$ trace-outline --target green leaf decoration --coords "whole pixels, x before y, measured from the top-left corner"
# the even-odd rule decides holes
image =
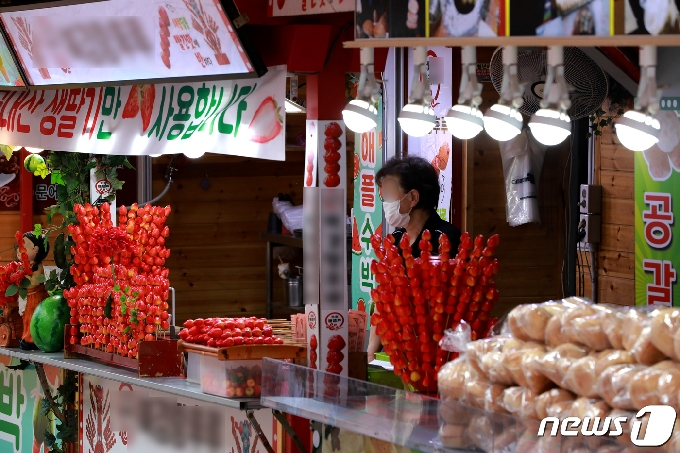
[[[46,282],[46,278],[44,274],[42,274],[37,277],[37,281],[40,283],[44,283]]]
[[[27,289],[25,288],[20,288],[19,291],[19,295],[22,299],[26,299],[27,297]]]
[[[6,291],[5,294],[6,297],[12,297],[16,295],[19,291],[19,287],[15,284],[13,284],[9,286]]]
[[[42,234],[43,229],[41,224],[34,224],[34,228],[33,233],[36,237],[40,237]]]

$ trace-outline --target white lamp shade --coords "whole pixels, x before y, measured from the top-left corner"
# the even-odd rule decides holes
[[[571,124],[569,116],[552,109],[539,109],[532,117],[529,124],[532,134],[541,144],[548,146],[554,146],[563,142],[571,133]]]
[[[184,155],[189,158],[194,159],[202,157],[205,153],[206,152],[200,149],[194,149],[192,150],[188,150],[184,152]]]
[[[377,126],[377,111],[373,104],[363,100],[351,100],[345,107],[342,112],[344,122],[348,129],[349,129],[356,133],[364,133],[369,131]]]
[[[660,125],[659,121],[640,112],[631,110],[625,113],[623,117],[617,120],[615,124],[616,134],[622,145],[633,151],[644,151],[652,147],[659,141],[660,129]]]
[[[469,106],[463,105],[454,105],[449,111],[445,118],[446,125],[449,132],[457,138],[463,140],[471,139],[478,135],[484,128],[483,115],[479,110],[473,109]]]
[[[517,136],[521,132],[522,126],[522,116],[518,111],[514,110],[507,106],[499,104],[495,104],[487,111],[483,118],[485,130],[494,139],[498,141],[507,141]]]
[[[403,130],[407,135],[415,137],[421,137],[430,133],[435,128],[436,120],[433,110],[428,105],[408,104],[403,107],[398,119],[398,120]]]

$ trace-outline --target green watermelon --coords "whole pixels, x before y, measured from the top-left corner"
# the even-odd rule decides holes
[[[55,295],[47,298],[38,305],[32,317],[30,327],[30,332],[36,346],[44,352],[57,352],[62,350],[64,346],[64,327],[69,322],[70,316],[70,310],[64,297],[59,295]]]

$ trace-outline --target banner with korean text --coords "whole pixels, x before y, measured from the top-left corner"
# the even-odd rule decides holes
[[[0,143],[54,150],[101,154],[134,155],[175,154],[193,150],[274,160],[285,160],[285,112],[286,66],[271,67],[261,78],[192,83],[98,87],[36,91],[0,91]]]
[[[635,187],[635,305],[680,306],[680,296],[677,285],[678,277],[676,269],[680,261],[680,241],[675,239],[676,225],[673,211],[680,198],[680,132],[680,121],[677,98],[675,104],[669,97],[661,100],[661,111],[657,116],[661,124],[662,134],[658,143],[647,151],[634,153]]]
[[[370,263],[376,258],[370,243],[370,238],[374,233],[383,234],[382,227],[383,210],[379,192],[375,182],[375,176],[382,166],[383,149],[382,144],[382,128],[381,115],[379,115],[377,128],[362,134],[355,134],[355,153],[353,157],[354,167],[354,194],[352,248],[352,309],[364,310],[371,315],[375,307],[371,297],[371,291],[375,286],[375,276],[370,270]],[[378,105],[378,111],[382,112],[382,106]],[[370,328],[369,322],[366,328]]]

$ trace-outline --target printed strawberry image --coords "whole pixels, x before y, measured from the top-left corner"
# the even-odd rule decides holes
[[[170,41],[169,43],[170,31],[169,32],[170,21],[167,12],[163,6],[160,6],[158,10],[159,12],[159,20],[160,36],[162,53],[161,54],[161,58],[165,66],[170,69],[171,65],[170,60]]]
[[[280,113],[281,108],[271,96],[265,99],[256,111],[249,126],[250,140],[256,143],[267,143],[277,137],[283,131],[283,119]]]
[[[336,187],[340,185],[340,178],[339,174],[341,167],[339,163],[342,156],[339,151],[342,147],[342,143],[338,138],[343,135],[343,131],[339,124],[335,122],[332,122],[326,125],[324,133],[326,137],[324,141],[324,151],[325,149],[324,159],[325,163],[324,170],[327,176],[324,180],[324,185],[327,187]]]
[[[277,4],[279,8],[279,9],[283,9],[283,8],[285,4],[286,0],[277,0]]]
[[[122,117],[125,119],[136,118],[141,110],[142,116],[143,129],[144,133],[149,128],[155,100],[155,87],[152,83],[147,85],[133,85],[123,111]]]
[[[355,153],[354,156],[354,167],[353,171],[354,171],[353,175],[353,179],[357,179],[360,169],[360,162],[359,155]]]

